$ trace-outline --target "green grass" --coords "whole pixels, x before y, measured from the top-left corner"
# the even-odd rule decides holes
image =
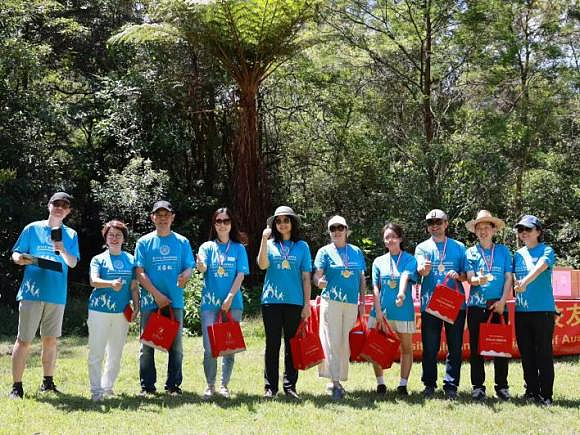
[[[9,352],[14,338],[6,337],[0,340],[0,434],[34,433],[146,433],[150,434],[183,433],[365,433],[580,433],[580,365],[578,357],[556,359],[555,406],[546,408],[524,403],[519,397],[524,393],[520,361],[511,362],[509,379],[514,400],[505,404],[491,398],[481,405],[470,401],[469,364],[463,364],[459,401],[453,403],[444,400],[441,395],[426,402],[421,398],[420,363],[414,363],[409,386],[411,394],[407,399],[396,398],[393,392],[398,383],[398,364],[384,374],[390,392],[383,399],[374,395],[375,382],[371,367],[366,364],[351,365],[349,381],[343,383],[348,392],[346,399],[336,404],[324,392],[326,380],[318,378],[316,369],[301,372],[298,387],[303,399],[301,403],[293,403],[280,396],[272,402],[264,401],[261,397],[263,386],[263,332],[260,320],[251,320],[243,324],[248,350],[238,355],[231,384],[233,398],[204,402],[201,396],[205,387],[202,363],[203,348],[200,337],[185,338],[183,397],[174,398],[161,394],[154,398],[141,398],[136,396],[139,391],[138,368],[138,342],[136,337],[131,337],[125,348],[121,373],[115,387],[118,397],[94,405],[89,399],[86,338],[68,337],[61,340],[55,380],[63,395],[44,397],[36,391],[41,380],[40,345],[35,341],[24,378],[25,401],[13,401],[6,399],[11,383]],[[158,388],[162,390],[167,359],[164,354],[157,353]],[[486,363],[488,391],[493,391],[493,367]],[[443,373],[443,366],[439,364],[439,378]]]

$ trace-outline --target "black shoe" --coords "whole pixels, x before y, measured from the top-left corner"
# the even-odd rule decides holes
[[[445,390],[445,398],[448,400],[453,401],[457,400],[458,396],[457,391],[455,390]]]
[[[431,398],[433,397],[435,392],[435,388],[430,386],[426,386],[423,391],[422,393],[424,398]]]
[[[276,395],[277,393],[272,391],[271,389],[265,389],[263,396],[263,398],[268,399],[273,399]]]
[[[47,393],[51,392],[56,394],[60,394],[60,392],[56,387],[56,385],[52,382],[48,382],[44,381],[41,385],[39,389],[41,393]]]
[[[23,395],[24,395],[22,387],[18,388],[17,386],[13,386],[11,391],[9,394],[9,399],[14,400],[19,399],[23,399]]]
[[[409,395],[408,391],[407,386],[398,386],[396,391],[398,396],[407,396]]]
[[[386,386],[385,384],[378,384],[376,389],[376,393],[379,395],[385,395],[387,391]]]
[[[157,390],[153,389],[142,388],[139,394],[140,397],[150,397],[155,396]]]
[[[300,401],[301,399],[299,395],[297,394],[296,390],[292,389],[286,389],[288,390],[284,390],[285,395],[289,398],[296,401]]]
[[[538,395],[536,399],[536,403],[542,406],[551,407],[553,403],[552,399],[550,398],[545,398],[540,395]]]
[[[167,388],[166,391],[169,395],[176,396],[182,395],[183,393],[180,387],[175,386],[173,387]]]
[[[526,391],[524,394],[523,399],[528,402],[537,402],[538,398],[538,395],[535,393],[531,393],[533,392]]]

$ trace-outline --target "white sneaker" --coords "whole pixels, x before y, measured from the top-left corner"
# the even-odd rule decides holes
[[[96,393],[92,393],[91,397],[91,401],[96,402],[104,401],[103,400],[103,394],[99,392],[94,392]]]
[[[230,397],[230,392],[227,386],[222,386],[219,391],[219,395],[223,397],[224,398],[229,399]]]
[[[115,397],[115,394],[113,390],[104,390],[102,394],[103,399],[111,398]]]
[[[215,388],[212,384],[212,386],[208,386],[205,390],[203,396],[204,400],[210,400],[215,393]]]

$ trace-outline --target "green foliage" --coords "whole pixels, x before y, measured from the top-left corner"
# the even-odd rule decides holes
[[[191,279],[186,286],[184,290],[184,313],[183,328],[191,335],[201,335],[201,322],[200,311],[203,283],[203,275],[194,270],[194,272]]]

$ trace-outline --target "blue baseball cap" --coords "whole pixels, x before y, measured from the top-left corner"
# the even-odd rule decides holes
[[[536,217],[532,215],[524,215],[520,220],[515,226],[514,228],[516,229],[519,227],[533,228],[542,229],[543,227],[541,221]]]

